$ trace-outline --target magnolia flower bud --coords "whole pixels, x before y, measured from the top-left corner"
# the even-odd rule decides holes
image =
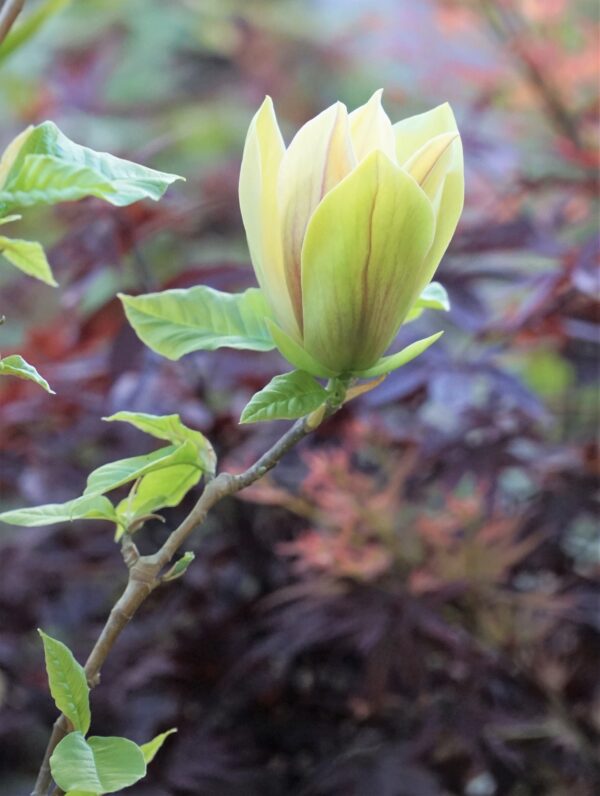
[[[240,177],[240,205],[256,276],[273,314],[270,329],[278,348],[293,364],[318,376],[359,373],[371,367],[387,349],[424,288],[428,285],[453,235],[462,210],[464,189],[462,147],[453,113],[447,104],[392,125],[381,104],[381,91],[376,92],[365,105],[350,113],[338,102],[304,125],[286,150],[277,122],[271,99],[267,97],[251,123],[246,139]]]

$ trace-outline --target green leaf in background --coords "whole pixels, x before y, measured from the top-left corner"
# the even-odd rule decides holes
[[[50,691],[58,710],[66,716],[74,728],[85,735],[89,729],[91,719],[89,701],[89,688],[84,669],[75,659],[68,647],[61,642],[45,634],[42,630],[38,630],[43,642],[46,666],[49,682]]]
[[[19,355],[10,355],[0,360],[0,375],[8,375],[35,382],[45,390],[51,394],[55,394],[47,382],[38,372],[35,368]]]
[[[373,366],[369,369],[353,374],[362,378],[370,378],[380,376],[388,373],[406,364],[411,361],[422,353],[440,338],[443,332],[439,332],[431,336],[415,342],[406,347],[399,352],[382,358]]]
[[[50,760],[52,776],[59,787],[66,791],[72,790],[100,794],[114,793],[133,784],[145,776],[146,764],[142,750],[133,742],[124,738],[114,737],[91,737],[87,740],[81,732],[71,732],[57,746]]]
[[[140,746],[140,748],[143,754],[146,764],[149,764],[154,758],[168,736],[177,732],[177,728],[172,728],[160,734],[147,743]]]
[[[34,277],[53,287],[57,286],[43,248],[38,242],[15,239],[0,236],[0,253],[12,264],[27,275]]]
[[[178,466],[182,464],[192,466],[201,474],[201,469],[197,451],[193,443],[188,441],[181,446],[167,446],[145,455],[133,457],[105,464],[92,472],[88,477],[87,484],[84,495],[98,495],[103,494],[127,483],[134,481],[151,472]]]
[[[0,64],[34,36],[47,20],[60,11],[72,1],[70,0],[42,0],[23,20],[19,20],[16,25],[12,28],[6,38],[0,46]]]
[[[107,422],[121,421],[129,423],[141,431],[151,435],[156,438],[167,441],[173,444],[179,444],[190,440],[196,447],[204,470],[214,474],[216,463],[216,457],[213,447],[204,435],[200,432],[189,428],[183,424],[178,414],[161,416],[152,414],[121,411],[109,417],[102,418]]]
[[[247,423],[279,419],[293,419],[301,417],[315,410],[324,403],[328,395],[327,391],[308,373],[298,370],[274,377],[270,383],[262,390],[254,395],[243,411],[240,422]]]
[[[261,351],[272,350],[275,346],[264,319],[270,314],[264,297],[259,289],[251,288],[240,294],[224,293],[205,286],[198,286],[187,289],[176,289],[134,297],[120,295],[129,322],[138,336],[149,348],[170,359],[176,360],[188,353],[200,350],[213,350],[223,347]]]
[[[7,511],[0,514],[0,521],[13,525],[30,527],[49,525],[62,522],[68,522],[80,519],[101,519],[113,521],[117,520],[115,509],[109,500],[103,496],[93,496],[89,497],[81,497],[62,504],[48,504],[36,507]]]
[[[431,282],[423,291],[413,306],[404,322],[405,323],[415,320],[427,309],[432,309],[440,311],[450,311],[450,301],[446,289],[438,282]]]
[[[105,153],[98,152],[76,144],[64,135],[53,123],[48,121],[30,129],[21,139],[15,153],[13,146],[5,180],[0,186],[0,215],[17,208],[76,200],[89,196],[95,196],[117,206],[124,206],[145,198],[158,200],[172,182],[181,178],[175,175],[163,173]]]

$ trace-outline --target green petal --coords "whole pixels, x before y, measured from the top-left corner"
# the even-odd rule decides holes
[[[316,360],[298,343],[277,326],[274,322],[267,318],[266,321],[273,340],[276,346],[284,358],[299,370],[305,371],[315,376],[323,378],[329,378],[337,375],[337,372],[322,365]]]
[[[372,366],[390,344],[402,322],[428,280],[423,276],[423,265],[434,236],[434,217],[431,203],[412,177],[396,166],[381,151],[374,151],[346,178],[322,200],[309,223],[302,254],[302,277],[304,320],[304,348],[320,363],[338,373],[360,370]]]

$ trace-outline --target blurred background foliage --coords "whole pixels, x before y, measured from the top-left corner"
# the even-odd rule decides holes
[[[338,98],[354,107],[382,85],[392,121],[450,100],[464,137],[467,173],[467,208],[439,274],[453,301],[441,342],[334,418],[266,480],[218,509],[195,539],[197,558],[183,580],[156,594],[119,643],[93,696],[97,734],[124,734],[140,742],[171,725],[181,728],[161,752],[161,763],[132,795],[301,796],[591,796],[598,788],[598,461],[598,9],[594,0],[178,0],[156,0],[28,0],[20,22],[0,52],[0,146],[28,124],[50,118],[76,141],[186,176],[161,203],[118,209],[92,200],[29,213],[14,234],[42,241],[62,287],[54,291],[0,267],[1,349],[25,355],[49,379],[58,396],[6,378],[0,387],[1,508],[67,500],[79,494],[87,472],[104,461],[145,451],[140,433],[100,422],[117,409],[174,413],[209,436],[226,466],[240,469],[280,433],[280,423],[240,429],[239,413],[252,393],[283,368],[279,356],[225,351],[166,363],[144,349],[127,326],[115,294],[205,283],[232,291],[253,284],[237,201],[238,168],[247,124],[266,92],[272,96],[288,139],[298,125]],[[122,564],[109,527],[100,524],[1,531],[0,579],[0,790],[8,796],[28,794],[54,717],[35,627],[59,637],[84,658],[123,582]],[[402,332],[400,343],[437,331],[441,321],[426,315]],[[27,39],[28,15],[49,11],[43,25]],[[142,549],[166,534],[159,523],[139,538]],[[174,524],[194,498],[166,516]]]

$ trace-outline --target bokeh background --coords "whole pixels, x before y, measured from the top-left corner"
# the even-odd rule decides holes
[[[145,781],[127,791],[142,796],[586,796],[597,793],[597,741],[600,728],[597,480],[598,362],[598,8],[595,0],[175,0],[67,1],[33,38],[0,62],[0,146],[28,124],[51,118],[74,140],[186,176],[162,202],[117,209],[93,200],[29,213],[14,234],[43,241],[61,286],[54,290],[0,267],[1,347],[34,363],[58,392],[54,397],[29,384],[3,378],[0,388],[0,508],[64,501],[80,494],[87,472],[105,461],[150,450],[151,443],[135,430],[103,424],[100,418],[120,409],[179,414],[213,440],[223,466],[241,468],[274,440],[286,424],[238,426],[240,409],[283,365],[278,355],[220,351],[169,363],[144,350],[125,322],[116,294],[203,283],[232,292],[254,283],[237,204],[237,179],[246,125],[267,92],[273,97],[288,141],[297,126],[338,98],[354,108],[380,86],[392,120],[451,101],[465,144],[467,189],[465,214],[438,275],[452,298],[450,314],[428,313],[401,333],[400,344],[445,328],[444,338],[415,362],[393,373],[379,389],[350,404],[257,487],[220,505],[193,543],[197,558],[183,579],[154,594],[114,649],[92,698],[95,733],[126,735],[141,743],[167,727],[178,726]],[[42,529],[2,529],[0,561],[0,793],[28,795],[54,718],[36,627],[63,639],[84,659],[125,579],[121,557],[106,523],[83,523]],[[141,550],[151,550],[167,531],[159,523],[140,534]],[[196,495],[165,515],[171,525],[192,505]]]

